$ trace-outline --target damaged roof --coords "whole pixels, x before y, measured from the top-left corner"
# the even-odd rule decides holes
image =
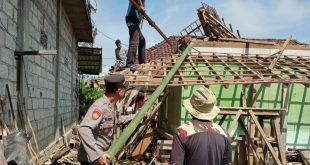
[[[171,55],[172,53],[172,46],[167,43],[167,41],[163,41],[151,47],[146,50],[146,57],[148,61],[155,60],[155,59],[159,59],[161,57],[166,57]],[[178,42],[177,41],[179,37],[173,36],[171,36],[167,39],[172,43]]]

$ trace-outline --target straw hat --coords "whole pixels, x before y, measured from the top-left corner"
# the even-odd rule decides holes
[[[183,104],[189,113],[193,116],[198,119],[205,120],[211,120],[215,118],[220,111],[220,109],[215,105],[216,103],[216,97],[212,91],[204,87],[203,87],[196,90],[190,99],[184,100],[184,102]]]

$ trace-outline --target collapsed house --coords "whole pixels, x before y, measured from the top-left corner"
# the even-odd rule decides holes
[[[179,36],[169,37],[169,42],[174,43],[170,46],[166,40],[147,50],[147,58],[151,63],[138,66],[136,71],[132,72],[127,70],[119,72],[125,75],[127,80],[134,89],[134,93],[127,94],[134,99],[138,98],[137,92],[144,93],[144,105],[139,107],[140,113],[148,112],[150,117],[141,124],[136,120],[141,119],[141,115],[128,126],[109,150],[121,163],[128,162],[130,157],[136,160],[147,160],[152,163],[168,163],[172,142],[172,134],[178,126],[191,119],[182,102],[189,98],[196,89],[201,86],[209,87],[217,96],[217,105],[221,110],[220,115],[213,121],[225,127],[232,137],[234,150],[234,164],[288,164],[290,153],[286,153],[287,148],[299,148],[298,153],[304,163],[309,163],[308,155],[310,144],[308,113],[307,109],[310,99],[308,94],[310,81],[310,46],[291,39],[251,39],[241,38],[240,33],[234,34],[231,27],[227,28],[214,9],[204,4],[198,11],[199,19],[183,30]]]
[[[138,115],[136,119],[125,128],[119,128],[120,135],[109,151],[118,163],[129,163],[133,160],[154,163],[168,163],[170,154],[173,132],[178,126],[191,119],[183,105],[183,100],[189,98],[195,89],[201,86],[207,86],[216,94],[221,112],[215,121],[227,129],[234,141],[234,163],[239,164],[287,164],[286,148],[298,148],[309,149],[310,144],[308,115],[310,74],[310,46],[289,38],[285,40],[271,39],[251,39],[241,38],[240,32],[234,33],[231,26],[227,27],[222,19],[220,19],[214,8],[204,4],[198,11],[199,19],[183,30],[179,36],[170,37],[171,46],[165,41],[147,49],[147,59],[151,63],[139,66],[135,72],[126,70],[121,72],[133,88],[119,106],[124,110],[130,105]],[[54,152],[51,162],[56,162],[62,155],[68,152],[68,144],[66,144],[66,133],[78,120],[78,102],[77,97],[78,73],[92,74],[101,72],[101,50],[87,47],[78,47],[78,42],[92,42],[89,12],[84,0],[67,1],[63,0],[42,2],[37,0],[25,1],[10,1],[1,2],[1,25],[0,36],[6,39],[0,41],[1,52],[0,73],[1,117],[1,123],[4,130],[3,136],[17,128],[33,130],[29,151],[38,164],[44,162]],[[68,142],[78,149],[78,139],[77,134],[73,128],[73,138]],[[298,154],[306,161],[306,150],[297,150]],[[71,158],[64,157],[61,163],[74,163]],[[144,112],[148,112],[148,118],[141,122]],[[8,118],[17,114],[16,119]]]

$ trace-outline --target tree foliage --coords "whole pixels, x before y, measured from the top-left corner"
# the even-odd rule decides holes
[[[80,115],[84,115],[89,107],[93,104],[94,101],[103,96],[104,92],[104,90],[99,88],[87,88],[86,82],[82,81],[80,84],[80,93],[79,97],[80,105]]]

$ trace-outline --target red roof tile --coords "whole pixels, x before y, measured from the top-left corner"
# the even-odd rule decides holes
[[[155,60],[160,58],[161,57],[166,57],[172,54],[172,47],[165,41],[163,41],[151,47],[146,50],[146,57],[147,61]],[[172,43],[176,42],[178,37],[172,36],[171,36],[168,38],[171,42]]]

